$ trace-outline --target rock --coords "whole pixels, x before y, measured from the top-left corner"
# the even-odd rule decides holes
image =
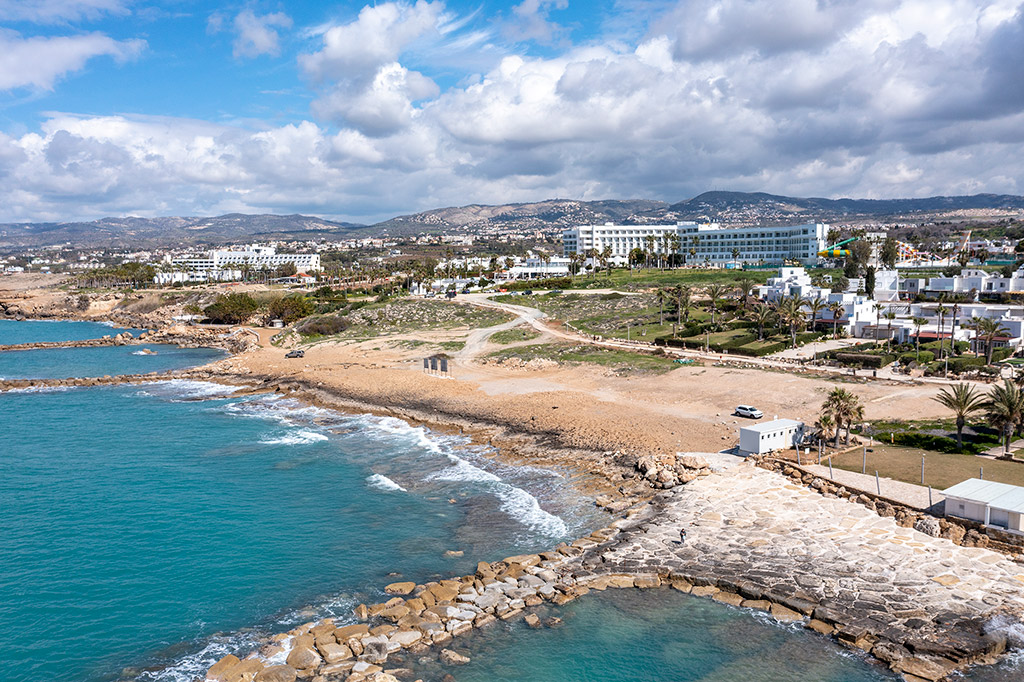
[[[386,661],[388,654],[388,639],[383,637],[367,637],[362,640],[363,650],[359,657],[361,661],[377,664]]]
[[[448,648],[441,650],[440,657],[441,662],[450,665],[464,665],[470,662],[471,659]]]
[[[414,582],[397,582],[387,585],[384,589],[384,591],[389,594],[398,595],[408,595],[415,589],[416,585]]]
[[[296,671],[291,667],[287,665],[276,665],[267,667],[260,671],[255,677],[254,682],[294,682],[297,678]]]
[[[395,643],[403,648],[407,648],[422,639],[423,633],[418,630],[409,630],[393,633],[389,638],[389,642]]]
[[[712,596],[712,599],[718,602],[728,604],[734,606],[740,606],[744,600],[739,594],[731,592],[721,591]]]
[[[939,521],[937,518],[929,516],[923,516],[914,523],[914,529],[920,532],[933,537],[939,537],[941,531]]]
[[[781,622],[792,622],[801,621],[803,618],[802,614],[779,604],[772,604],[770,612],[773,617]]]
[[[364,624],[354,624],[337,628],[335,631],[335,637],[340,642],[344,642],[352,637],[366,634],[370,631],[368,625]]]
[[[943,663],[938,661],[926,659],[918,657],[911,657],[900,660],[895,666],[898,671],[931,681],[943,680],[952,671],[952,666],[947,662]]]
[[[224,682],[251,682],[264,667],[264,663],[258,659],[254,658],[248,658],[243,660],[237,665],[232,668],[227,674]]]
[[[321,656],[311,648],[303,646],[293,648],[286,658],[286,663],[293,668],[301,670],[304,669],[314,668],[321,664],[322,660]]]
[[[526,615],[524,621],[529,627],[534,628],[541,628],[541,622],[539,616],[533,613]]]
[[[206,677],[209,680],[224,680],[229,670],[240,663],[240,659],[232,654],[228,654],[215,663],[208,671]]]
[[[353,657],[353,655],[349,647],[343,644],[336,644],[326,643],[317,647],[325,662],[329,664],[333,664]]]
[[[954,544],[961,544],[966,533],[966,530],[961,526],[957,524],[947,522],[944,524],[940,523],[940,526],[945,526],[940,533],[940,537],[942,538],[951,540]]]

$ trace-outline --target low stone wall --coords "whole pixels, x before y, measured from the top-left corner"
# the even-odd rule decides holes
[[[778,472],[796,482],[827,496],[840,497],[862,505],[884,517],[892,517],[900,526],[914,529],[934,537],[945,538],[958,545],[969,547],[982,547],[1024,559],[1024,537],[992,528],[971,520],[954,517],[940,517],[872,492],[838,484],[832,480],[809,471],[795,463],[768,457],[756,459],[758,467]]]

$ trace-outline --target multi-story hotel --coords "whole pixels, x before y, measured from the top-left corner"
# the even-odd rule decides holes
[[[814,264],[818,258],[818,252],[825,249],[829,225],[818,223],[790,226],[721,228],[718,224],[699,224],[692,222],[680,222],[673,225],[617,225],[612,223],[574,227],[563,232],[563,249],[566,256],[573,253],[586,253],[591,249],[601,252],[607,247],[611,249],[611,261],[619,266],[625,264],[631,251],[637,248],[647,251],[652,247],[655,253],[682,254],[688,262],[720,265],[733,262],[748,263],[782,264],[787,261],[796,261],[805,264]]]

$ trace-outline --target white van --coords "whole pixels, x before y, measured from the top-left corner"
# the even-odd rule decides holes
[[[758,409],[752,406],[746,405],[740,405],[735,408],[735,413],[737,416],[755,419],[760,419],[763,417],[763,413]]]

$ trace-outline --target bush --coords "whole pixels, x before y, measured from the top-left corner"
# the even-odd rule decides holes
[[[961,374],[967,371],[979,368],[985,366],[985,359],[980,357],[953,357],[948,360],[948,367],[949,371],[955,374]]]
[[[999,362],[1012,356],[1014,352],[1014,349],[1010,347],[1002,347],[993,349],[992,358],[993,363]]]
[[[560,278],[552,278],[541,280],[522,280],[509,283],[503,287],[510,291],[521,291],[531,289],[564,289],[571,288],[573,284],[573,280],[567,277]]]
[[[308,318],[296,327],[296,331],[302,335],[307,336],[328,336],[340,333],[346,330],[351,325],[345,316],[335,315]]]
[[[894,445],[948,453],[958,453],[956,440],[949,437],[918,433],[896,433],[893,438]],[[965,442],[965,450],[967,450],[967,445]]]
[[[248,320],[258,309],[259,305],[249,294],[240,292],[219,296],[214,303],[204,309],[204,313],[211,322],[222,324],[239,324]]]
[[[287,296],[270,302],[268,309],[268,313],[271,319],[279,319],[283,320],[285,324],[289,324],[313,314],[314,306],[311,301],[302,296]]]
[[[837,353],[834,358],[841,364],[845,366],[859,366],[878,369],[885,366],[893,362],[896,358],[892,355],[875,354],[865,353]]]
[[[918,354],[915,352],[908,352],[902,353],[899,357],[900,363],[904,365],[914,362],[918,362],[921,364],[929,363],[934,361],[934,352],[922,350],[918,360]]]

